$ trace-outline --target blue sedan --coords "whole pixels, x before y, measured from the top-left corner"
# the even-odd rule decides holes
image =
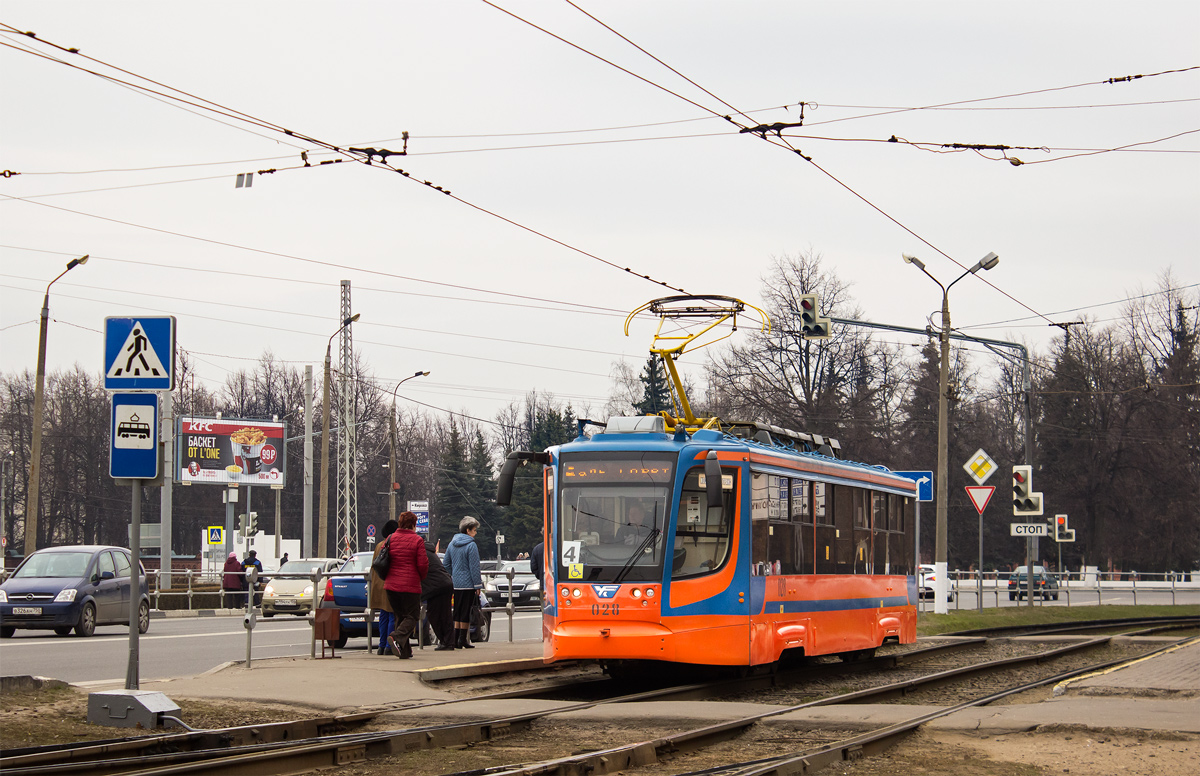
[[[52,629],[60,636],[68,635],[73,629],[77,636],[92,636],[97,625],[116,624],[128,625],[131,605],[131,557],[128,549],[112,546],[83,545],[46,548],[30,554],[0,587],[0,637],[11,638],[18,629]],[[145,571],[140,569],[138,627],[140,634],[148,631],[150,604]]]

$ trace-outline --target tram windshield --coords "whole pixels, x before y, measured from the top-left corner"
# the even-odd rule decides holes
[[[560,470],[561,480],[557,562],[559,566],[559,579],[603,582],[626,581],[659,581],[662,577],[664,539],[674,470],[673,460],[665,457],[650,457],[643,454],[620,453],[588,456],[564,456]]]

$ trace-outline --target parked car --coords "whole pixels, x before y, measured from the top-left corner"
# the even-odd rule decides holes
[[[314,584],[309,576],[315,571],[326,572],[336,570],[343,562],[335,558],[311,558],[290,560],[283,564],[277,572],[273,572],[269,581],[263,588],[261,595],[261,607],[263,617],[271,617],[278,613],[284,613],[302,616],[313,610],[314,594]],[[279,574],[305,574],[303,578],[278,577]]]
[[[935,595],[936,575],[936,569],[935,565],[929,564],[921,564],[919,567],[918,584],[919,596],[922,598],[934,599]],[[956,584],[953,578],[947,579],[947,601],[952,602],[955,596]]]
[[[1039,596],[1044,600],[1050,599],[1059,600],[1059,583],[1056,575],[1048,574],[1044,566],[1034,566],[1033,567],[1033,585],[1032,596]],[[1019,600],[1025,596],[1028,588],[1027,579],[1028,575],[1027,566],[1019,566],[1008,580],[1009,600]]]
[[[77,636],[92,636],[98,625],[129,624],[131,597],[131,557],[128,549],[113,546],[80,545],[46,548],[29,555],[0,587],[0,637],[11,638],[17,629],[52,629],[60,636],[68,635],[73,629]],[[139,562],[140,600],[137,624],[140,634],[148,631],[150,604],[145,571]]]
[[[511,568],[514,573],[511,585],[512,589],[512,601],[515,607],[540,603],[541,599],[541,587],[537,579],[532,573],[529,559],[517,561],[506,561],[500,564],[496,575],[485,577],[484,590],[492,606],[506,606],[509,599],[509,580],[506,572]]]
[[[343,648],[350,637],[366,637],[368,625],[362,616],[350,618],[349,615],[363,615],[366,611],[368,582],[373,552],[354,553],[337,571],[342,572],[353,572],[353,576],[328,578],[318,608],[326,609],[335,608],[340,610],[338,638],[327,642],[336,648]],[[477,607],[472,614],[471,640],[475,642],[487,641],[490,637],[491,612],[481,612]],[[423,621],[424,644],[434,644],[436,640],[427,621]],[[378,619],[376,615],[370,624],[371,635],[378,637]]]

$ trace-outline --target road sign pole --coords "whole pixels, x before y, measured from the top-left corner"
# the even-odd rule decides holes
[[[126,681],[125,690],[139,690],[139,623],[141,570],[140,555],[141,493],[142,481],[134,478],[131,485],[132,507],[130,547],[131,553],[130,586],[129,653]]]

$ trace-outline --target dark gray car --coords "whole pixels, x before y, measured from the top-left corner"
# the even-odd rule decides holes
[[[117,624],[128,625],[131,605],[131,557],[128,549],[112,546],[82,545],[45,548],[29,555],[0,587],[0,637],[11,638],[18,629],[52,629],[60,636],[68,635],[73,629],[77,636],[92,636],[98,625]],[[139,632],[144,633],[148,631],[150,605],[145,570],[138,563],[140,579]]]

